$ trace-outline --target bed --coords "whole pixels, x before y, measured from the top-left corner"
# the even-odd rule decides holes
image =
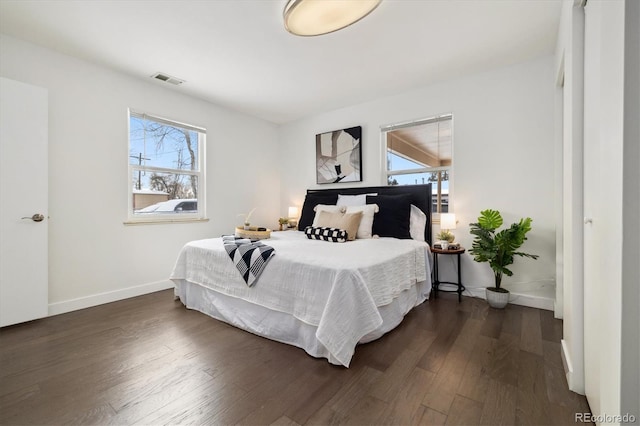
[[[303,231],[274,232],[263,243],[274,249],[274,253],[253,285],[248,286],[225,251],[221,237],[189,242],[181,250],[170,278],[175,283],[175,294],[185,306],[260,336],[302,348],[311,356],[326,359],[332,364],[348,367],[357,345],[377,339],[399,325],[406,314],[429,297],[431,286],[431,269],[429,248],[431,241],[431,185],[336,188],[325,190],[308,190],[299,224],[302,229],[320,217],[314,210],[333,209],[339,196],[342,203],[357,203],[347,209],[365,208],[356,205],[363,200],[379,207],[372,230],[379,230],[381,235],[395,235],[395,218],[401,221],[403,237],[358,238],[341,243],[309,239]],[[404,237],[404,212],[407,199],[410,203],[411,238]],[[398,199],[402,202],[402,208],[395,208]],[[414,220],[420,217],[420,226],[415,226]],[[384,228],[393,222],[393,231]]]

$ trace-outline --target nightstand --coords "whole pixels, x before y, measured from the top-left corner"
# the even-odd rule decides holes
[[[433,253],[433,278],[432,289],[434,292],[434,297],[437,297],[438,291],[449,292],[457,292],[459,301],[460,303],[462,292],[466,290],[461,281],[461,259],[460,255],[466,251],[462,246],[458,249],[447,249],[431,248],[431,252]],[[439,281],[439,276],[438,257],[442,255],[457,255],[457,283],[444,281]],[[441,284],[457,286],[455,289],[438,289]]]

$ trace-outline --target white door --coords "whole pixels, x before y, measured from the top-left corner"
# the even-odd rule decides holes
[[[600,88],[600,70],[601,36],[599,14],[600,3],[596,2],[585,8],[585,30],[584,75],[584,197],[584,303],[585,308],[584,323],[584,339],[585,391],[593,414],[600,414],[600,351],[598,346],[601,338],[599,324],[602,320],[600,285],[600,271],[599,252],[601,245],[597,243],[597,236],[602,224],[602,218],[598,216],[598,203],[607,204],[607,194],[600,191],[601,172],[599,168],[599,154],[601,123],[601,112],[598,101],[601,97]]]
[[[627,237],[623,232],[622,223],[623,195],[623,176],[622,169],[624,150],[624,47],[625,3],[602,0],[589,0],[585,8],[584,141],[584,313],[584,351],[585,393],[593,414],[598,415],[613,413],[620,409],[620,393],[623,371],[621,366],[622,330],[622,240]]]
[[[0,77],[0,327],[48,316],[48,93],[45,89]],[[41,221],[35,221],[30,218],[39,214],[45,218]]]

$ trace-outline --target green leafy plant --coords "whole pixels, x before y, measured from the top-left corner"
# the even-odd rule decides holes
[[[489,289],[500,292],[509,292],[501,287],[502,275],[512,276],[513,272],[506,267],[513,263],[515,256],[537,259],[539,255],[535,255],[517,251],[527,239],[526,235],[531,229],[532,219],[528,217],[513,224],[508,228],[498,231],[496,230],[503,225],[503,219],[498,211],[489,209],[481,211],[477,223],[470,223],[470,232],[475,236],[469,253],[473,255],[476,262],[488,262],[494,273],[495,279],[495,287]]]
[[[455,236],[448,230],[441,230],[437,235],[437,239],[442,241],[446,241],[450,243],[453,243]]]
[[[278,221],[280,225],[284,225],[289,223],[289,219],[288,218],[280,217]]]

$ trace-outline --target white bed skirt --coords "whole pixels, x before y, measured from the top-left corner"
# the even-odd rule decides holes
[[[306,323],[289,314],[281,312],[248,302],[244,300],[223,294],[197,284],[184,280],[174,279],[175,285],[175,294],[187,308],[196,310],[222,321],[257,335],[304,349],[309,355],[319,358],[326,358],[331,364],[342,365],[316,337],[317,327]],[[359,343],[364,343],[376,340],[399,325],[407,313],[413,308],[428,299],[431,289],[430,279],[421,282],[399,294],[392,303],[377,308],[384,322],[375,330],[365,335],[360,339]]]

